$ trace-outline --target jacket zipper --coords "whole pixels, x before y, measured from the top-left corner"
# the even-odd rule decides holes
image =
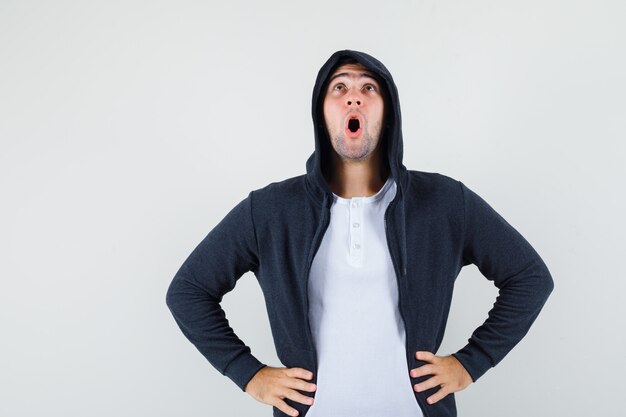
[[[389,236],[387,230],[387,214],[391,206],[395,202],[395,198],[387,207],[384,214],[384,224],[386,239],[398,285],[398,289],[399,293],[398,302],[399,311],[402,318],[403,323],[405,330],[405,358],[407,361],[407,370],[411,369],[410,368],[410,362],[408,359],[409,348],[408,343],[408,330],[406,324],[406,322],[402,308],[401,286],[400,277],[398,273],[397,267],[391,246],[389,240]],[[425,408],[420,402],[418,397],[416,397],[416,401],[421,409],[424,416],[427,417],[428,413],[426,412]],[[409,380],[411,383],[411,391],[414,393],[415,392],[409,375]]]

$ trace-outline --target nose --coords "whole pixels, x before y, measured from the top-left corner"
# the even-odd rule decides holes
[[[353,94],[347,98],[347,105],[349,106],[353,106],[351,105],[356,104],[357,107],[362,105],[362,101]]]

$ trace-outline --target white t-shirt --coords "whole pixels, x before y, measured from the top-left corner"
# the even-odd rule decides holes
[[[415,396],[406,362],[405,331],[399,310],[397,281],[385,236],[384,213],[389,203],[395,196],[396,184],[391,174],[383,186],[375,195],[347,199],[334,195],[329,226],[312,263],[308,284],[310,324],[318,357],[317,388],[313,404],[307,413],[307,417],[423,417]]]

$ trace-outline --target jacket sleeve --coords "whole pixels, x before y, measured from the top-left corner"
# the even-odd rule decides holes
[[[543,260],[525,238],[476,193],[459,181],[462,190],[464,202],[464,233],[463,266],[473,263],[487,279],[492,281],[499,290],[499,294],[484,323],[475,329],[465,346],[453,354],[467,370],[474,382],[488,370],[500,362],[527,333],[554,288],[554,283],[550,273]]]
[[[252,191],[248,196],[237,204],[206,236],[191,253],[176,273],[166,293],[166,303],[182,333],[220,373],[228,377],[244,391],[249,380],[262,368],[266,365],[251,354],[251,350],[233,331],[220,304],[224,294],[232,290],[240,277],[246,272],[251,270],[256,273],[258,267],[257,246],[251,211]]]

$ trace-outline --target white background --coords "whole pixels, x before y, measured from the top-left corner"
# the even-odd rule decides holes
[[[201,239],[250,190],[305,172],[305,161],[314,148],[310,101],[317,70],[334,51],[347,48],[369,52],[390,69],[399,89],[403,117],[405,165],[411,169],[442,173],[461,180],[485,199],[529,240],[547,263],[556,287],[530,332],[501,363],[456,396],[459,416],[622,416],[626,348],[623,263],[626,202],[624,197],[626,117],[626,7],[623,1],[395,1],[238,2],[182,1],[0,1],[0,416],[271,416],[271,407],[255,400],[214,369],[181,333],[165,305],[166,290],[176,270]],[[262,362],[279,367],[260,288],[250,272],[222,302],[231,325]],[[498,290],[471,264],[459,275],[445,338],[438,354],[449,354],[461,348],[492,306]]]

